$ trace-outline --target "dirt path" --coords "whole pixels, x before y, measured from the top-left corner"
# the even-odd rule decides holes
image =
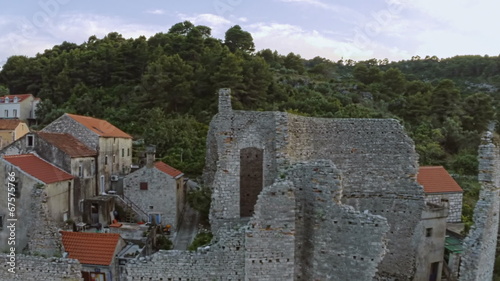
[[[198,212],[193,209],[188,205],[186,205],[186,209],[179,229],[173,242],[174,244],[173,250],[186,250],[193,240],[196,235],[198,230],[198,226],[200,217]]]

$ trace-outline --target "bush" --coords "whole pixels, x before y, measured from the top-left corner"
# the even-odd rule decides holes
[[[173,245],[172,241],[168,238],[163,235],[161,235],[157,237],[156,246],[158,250],[171,250]]]
[[[207,245],[210,243],[213,237],[212,233],[210,232],[202,232],[197,234],[192,243],[188,248],[188,250],[193,251],[194,251],[199,247]]]
[[[192,208],[200,212],[202,222],[208,222],[208,217],[210,209],[211,201],[211,190],[207,187],[201,187],[200,189],[194,190],[190,190],[187,195],[187,201]]]

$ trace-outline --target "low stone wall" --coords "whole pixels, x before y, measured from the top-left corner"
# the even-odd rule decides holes
[[[0,272],[0,280],[11,281],[38,281],[42,280],[53,281],[83,281],[81,274],[82,266],[77,260],[64,258],[47,258],[34,256],[18,255],[16,257],[14,271],[16,273],[12,273],[12,268],[9,272],[10,267],[9,263],[10,259],[6,254],[2,254],[0,257],[2,264]]]

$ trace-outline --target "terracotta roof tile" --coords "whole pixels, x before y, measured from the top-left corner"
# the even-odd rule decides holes
[[[98,155],[96,151],[89,148],[77,139],[71,135],[66,133],[57,133],[41,132],[37,132],[38,136],[57,147],[63,151],[71,157],[86,157]]]
[[[76,121],[102,137],[113,137],[128,138],[132,138],[131,136],[124,132],[119,129],[107,121],[91,117],[85,116],[77,115],[66,113],[66,115],[70,117]]]
[[[4,103],[5,102],[5,98],[9,97],[9,103],[13,103],[14,97],[16,97],[18,98],[18,102],[21,102],[26,99],[33,96],[30,94],[23,94],[19,95],[7,95],[0,97],[0,103]]]
[[[118,233],[99,233],[77,232],[73,232],[61,231],[62,237],[62,241],[65,251],[69,253],[69,258],[77,259],[81,264],[102,265],[110,265],[112,262],[120,236]]]
[[[25,123],[18,119],[0,119],[0,130],[13,130],[21,123]]]
[[[440,193],[459,192],[463,192],[463,190],[442,166],[425,166],[419,168],[417,179],[418,183],[424,187],[424,193]]]
[[[157,162],[155,162],[154,165],[157,169],[175,178],[182,175],[184,174],[180,171],[170,166],[163,162],[159,161]]]
[[[26,173],[34,177],[47,184],[61,181],[70,180],[74,178],[73,176],[45,161],[35,155],[31,154],[23,154],[19,155],[15,155],[3,156],[4,160],[8,162],[17,167]]]

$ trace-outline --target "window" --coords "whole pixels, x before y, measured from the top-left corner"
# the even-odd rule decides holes
[[[16,118],[17,116],[17,111],[15,108],[13,111],[13,117]]]
[[[117,155],[113,154],[113,164],[116,163],[116,156]]]
[[[108,157],[106,154],[105,159],[105,163],[103,164],[107,165],[108,163]]]
[[[33,147],[34,145],[34,136],[32,135],[27,135],[27,146],[29,147]]]
[[[8,116],[8,110],[5,110],[4,113],[4,117],[7,118]]]
[[[4,219],[3,215],[0,215],[0,229],[3,229],[3,217]]]
[[[81,177],[79,178],[83,177],[83,169],[82,165],[80,165],[78,171],[78,177]]]
[[[124,149],[122,147],[122,153],[121,157],[124,157]]]
[[[431,237],[432,235],[432,228],[426,228],[426,237]]]
[[[130,148],[127,148],[127,156],[130,156]]]
[[[148,190],[148,183],[146,182],[140,182],[140,190]]]

